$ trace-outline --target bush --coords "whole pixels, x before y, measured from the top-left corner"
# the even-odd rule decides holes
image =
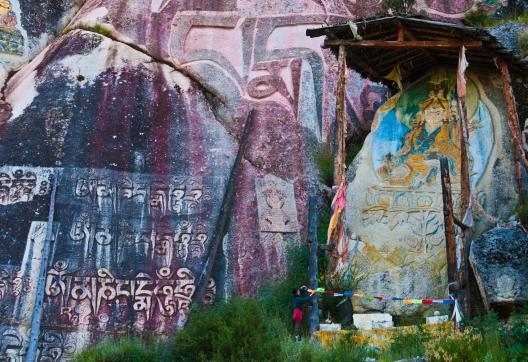
[[[292,305],[292,290],[300,286],[308,283],[309,279],[308,267],[309,263],[309,252],[306,246],[289,247],[287,254],[288,265],[287,269],[287,273],[283,281],[279,283],[268,283],[262,287],[257,298],[260,304],[270,316],[283,322],[286,328],[292,327],[291,313]]]
[[[160,353],[160,349],[158,345],[151,345],[147,347],[147,344],[141,340],[130,337],[126,337],[117,341],[113,340],[108,340],[99,345],[94,348],[86,349],[78,355],[76,356],[75,361],[82,362],[128,362],[161,361],[163,353]]]
[[[519,197],[518,202],[515,210],[517,218],[520,220],[521,224],[527,226],[528,224],[528,196],[525,191],[519,195]]]
[[[476,9],[478,10],[474,10],[467,12],[464,18],[465,21],[473,26],[483,28],[490,26],[492,23],[492,21],[489,16],[487,12],[486,12],[482,9]]]
[[[178,356],[181,361],[278,361],[280,346],[279,339],[274,333],[264,310],[254,300],[234,298],[227,303],[221,303],[213,307],[205,307],[192,311],[190,318],[190,322],[183,331],[178,332],[171,343],[171,351],[173,356]]]
[[[527,30],[520,32],[517,39],[520,50],[521,49],[523,56],[528,56],[528,30]]]
[[[328,187],[332,187],[334,182],[334,172],[335,168],[334,161],[334,157],[332,152],[328,150],[320,150],[315,156],[315,160],[317,168],[318,168],[320,181]]]
[[[382,9],[385,13],[388,13],[394,15],[398,14],[401,15],[407,15],[412,13],[412,10],[417,0],[383,0]]]

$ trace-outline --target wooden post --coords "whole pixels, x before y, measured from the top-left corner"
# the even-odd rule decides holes
[[[309,236],[308,245],[310,249],[309,268],[310,282],[309,284],[311,289],[316,290],[318,287],[318,282],[317,278],[318,274],[318,259],[317,255],[318,251],[317,226],[318,222],[318,204],[316,196],[310,196],[309,201]],[[309,333],[311,337],[319,328],[319,313],[317,295],[315,294],[312,299],[312,306],[310,310],[309,325]]]
[[[458,101],[461,119],[460,130],[461,170],[460,169],[461,183],[460,210],[460,217],[463,221],[469,206],[470,191],[469,161],[467,151],[467,142],[469,135],[467,121],[467,111],[465,97],[459,97]],[[467,240],[469,240],[469,230],[462,230],[462,239],[459,252],[460,258],[457,264],[458,286],[459,290],[457,294],[457,297],[463,313],[468,316],[470,311],[469,289],[468,274],[469,276],[468,258],[466,250],[468,250]]]
[[[346,108],[345,97],[346,93],[345,89],[346,85],[346,53],[345,46],[339,46],[338,64],[339,62],[338,74],[337,95],[336,93],[337,103],[336,115],[337,127],[337,152],[334,164],[335,166],[334,180],[336,185],[340,185],[343,180],[345,169],[345,159],[346,155],[345,151],[346,129]]]
[[[405,28],[400,24],[398,27],[398,41],[404,41],[405,39]]]
[[[469,171],[468,145],[469,137],[469,131],[467,115],[467,110],[465,92],[461,93],[462,89],[458,89],[458,102],[460,114],[460,141],[461,163],[460,176],[461,180],[460,213],[460,218],[464,220],[469,207],[471,191],[471,183]],[[461,229],[461,242],[458,246],[460,259],[457,264],[458,270],[457,272],[458,276],[459,288],[458,299],[464,314],[469,316],[470,309],[469,275],[468,256],[466,250],[470,250],[468,243],[470,230],[468,229]],[[465,64],[460,63],[457,72],[457,77],[465,77],[465,74],[459,74],[460,69],[467,67],[467,63]],[[459,62],[465,62],[465,58],[461,58],[464,53],[464,48],[461,46],[461,55]]]
[[[456,251],[456,237],[453,206],[452,198],[451,185],[448,160],[443,156],[440,160],[440,166],[442,187],[444,219],[444,223],[446,242],[446,248],[448,267],[448,283],[452,283],[456,282],[458,278],[457,274]]]
[[[197,285],[196,292],[193,299],[193,305],[197,306],[201,305],[206,292],[207,286],[211,276],[219,247],[221,244],[229,224],[231,212],[235,199],[236,191],[236,180],[241,172],[244,156],[249,142],[249,138],[253,123],[253,114],[254,110],[250,110],[240,140],[238,152],[230,173],[219,214],[215,227],[211,244],[206,262],[202,272],[197,279]]]
[[[523,192],[523,188],[521,176],[521,160],[526,168],[528,164],[526,160],[522,146],[520,125],[516,105],[515,99],[511,83],[511,79],[508,65],[505,61],[501,61],[500,68],[503,84],[503,92],[506,103],[508,114],[508,122],[512,137],[512,143],[515,166],[515,176],[519,192]]]
[[[460,127],[460,139],[461,161],[461,168],[460,172],[461,180],[461,191],[460,212],[460,216],[463,220],[469,205],[470,191],[469,160],[468,161],[467,145],[468,136],[467,115],[467,111],[465,97],[459,97],[458,102],[460,113],[461,122]]]

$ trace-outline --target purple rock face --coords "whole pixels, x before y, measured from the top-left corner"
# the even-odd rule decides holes
[[[471,9],[475,2],[474,0],[426,0],[426,4],[432,9],[446,14],[458,14],[463,13]]]

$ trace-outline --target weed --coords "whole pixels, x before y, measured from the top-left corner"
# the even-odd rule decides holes
[[[389,14],[396,15],[408,15],[412,13],[413,8],[416,3],[416,0],[383,0],[382,7],[382,11]]]
[[[332,188],[334,181],[334,171],[335,167],[334,162],[334,158],[333,154],[330,150],[326,149],[322,149],[316,153],[315,158],[315,162],[319,172],[319,177],[321,182],[327,186]]]
[[[515,210],[517,218],[519,219],[522,225],[527,226],[528,224],[528,196],[526,192],[523,192],[519,194],[518,202]]]
[[[528,30],[524,30],[526,31],[523,31],[518,34],[517,41],[520,49],[521,49],[523,56],[528,56]]]

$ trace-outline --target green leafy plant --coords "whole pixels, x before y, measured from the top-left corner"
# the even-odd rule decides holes
[[[130,337],[126,337],[116,341],[110,339],[97,346],[86,349],[76,356],[75,361],[80,362],[124,362],[163,361],[163,353],[160,353],[161,346],[157,344],[149,344],[144,341]]]
[[[519,197],[515,211],[517,217],[520,221],[522,225],[528,225],[528,195],[524,192],[520,194],[519,193]]]
[[[416,0],[383,0],[382,7],[382,11],[389,14],[396,15],[408,15],[412,14],[413,7],[416,3]]]
[[[486,12],[482,9],[478,9],[476,10],[472,10],[466,13],[464,17],[465,22],[473,26],[483,28],[490,26],[493,23],[487,12]]]
[[[528,30],[526,30],[519,33],[517,39],[518,44],[523,54],[523,56],[528,56]]]
[[[334,172],[335,168],[334,161],[334,156],[332,152],[328,149],[321,149],[316,153],[315,158],[315,163],[318,169],[320,181],[328,187],[332,187],[334,182]]]
[[[264,310],[255,300],[234,298],[227,303],[220,303],[212,308],[206,307],[194,310],[190,317],[190,322],[185,329],[177,333],[171,343],[172,356],[177,356],[182,361],[255,361],[259,360],[278,361],[279,340],[274,334]]]

